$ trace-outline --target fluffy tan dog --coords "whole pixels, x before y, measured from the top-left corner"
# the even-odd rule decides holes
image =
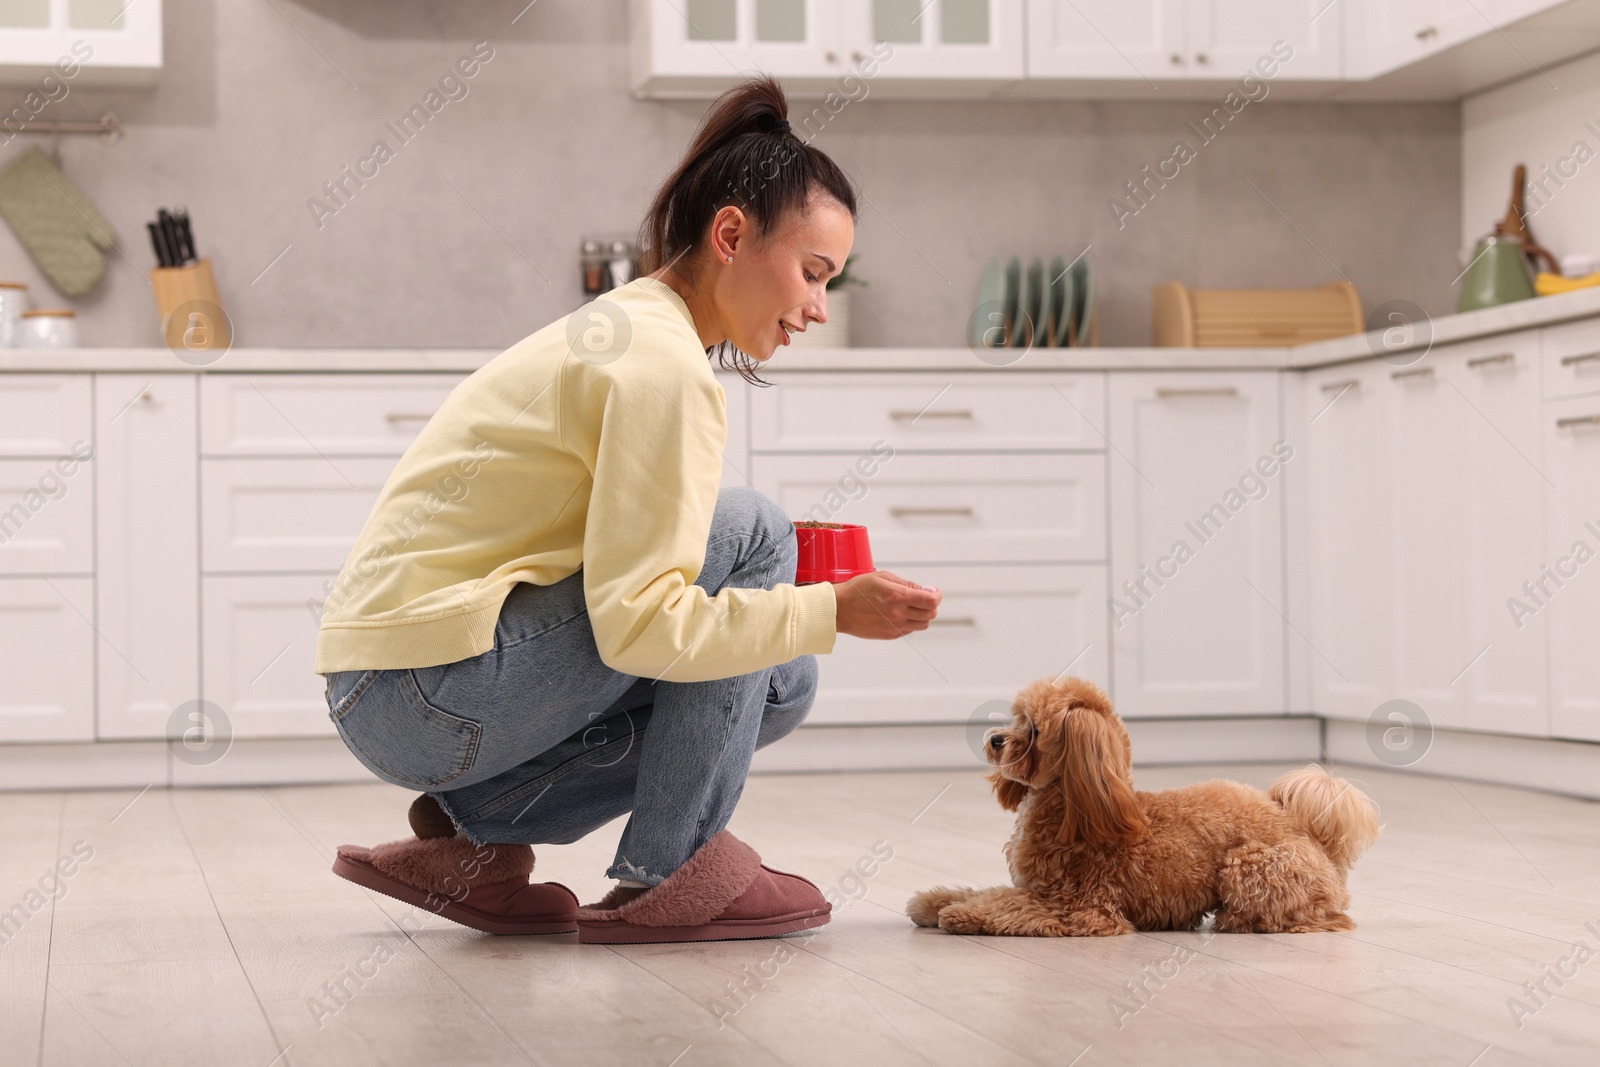
[[[1105,693],[1088,680],[1070,679],[1034,681],[1012,703],[1013,726],[991,732],[984,753],[995,769],[988,774],[1003,808],[1019,812],[1013,836],[1004,848],[1014,885],[987,889],[938,887],[918,893],[908,903],[906,913],[917,923],[954,933],[1035,936],[1104,936],[1140,930],[1191,929],[1213,911],[1218,932],[1303,932],[1351,929],[1345,875],[1355,858],[1377,838],[1380,830],[1374,805],[1366,795],[1314,764],[1279,777],[1267,792],[1225,779],[1156,792],[1135,791],[1131,781],[1131,744]]]

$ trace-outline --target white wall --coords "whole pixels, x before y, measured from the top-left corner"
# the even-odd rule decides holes
[[[1528,222],[1536,240],[1559,256],[1579,252],[1600,253],[1600,75],[1599,52],[1466,99],[1462,109],[1462,243],[1469,246],[1491,230],[1493,222],[1506,214],[1513,168],[1518,161],[1528,166]]]

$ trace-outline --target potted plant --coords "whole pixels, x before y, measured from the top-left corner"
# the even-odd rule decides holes
[[[868,286],[867,282],[852,272],[851,266],[858,257],[853,254],[848,256],[842,269],[826,283],[826,293],[828,322],[824,323],[811,323],[803,333],[794,335],[792,343],[812,347],[848,347],[852,286]]]

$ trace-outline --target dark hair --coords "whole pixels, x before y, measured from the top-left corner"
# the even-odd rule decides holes
[[[824,152],[798,137],[789,126],[787,98],[777,80],[763,76],[747,80],[722,93],[710,107],[681,162],[660,186],[640,227],[640,274],[647,274],[686,257],[698,246],[715,215],[723,206],[736,205],[754,220],[757,236],[766,236],[788,213],[803,209],[818,190],[832,196],[856,219],[858,211],[855,188],[849,178]],[[756,362],[726,341],[714,348],[720,364],[754,383],[768,384],[754,374]]]

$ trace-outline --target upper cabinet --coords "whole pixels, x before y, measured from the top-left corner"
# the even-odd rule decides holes
[[[1253,69],[1260,76],[1296,80],[1337,79],[1341,72],[1340,25],[1336,17],[1321,17],[1327,0],[1132,0],[1119,4],[1079,3],[1072,0],[1028,0],[1028,74],[1030,78],[1131,79],[1152,84],[1169,79],[1234,81]]]
[[[911,93],[956,84],[956,95],[1000,87],[1024,77],[1023,0],[633,0],[632,46],[634,90],[642,95],[667,98],[704,96],[721,90],[740,77],[760,70],[784,80],[786,87],[803,95],[861,99],[876,85],[893,84]]]
[[[6,0],[0,4],[0,85],[35,86],[47,75],[72,84],[100,86],[149,86],[157,80],[162,64],[162,0]]]
[[[1231,92],[1261,98],[1380,100],[1452,99],[1600,47],[1600,0],[633,0],[633,88],[651,98],[712,96],[753,71],[777,75],[795,97],[831,99],[830,113],[872,94],[894,97],[1145,98],[1217,100]]]

